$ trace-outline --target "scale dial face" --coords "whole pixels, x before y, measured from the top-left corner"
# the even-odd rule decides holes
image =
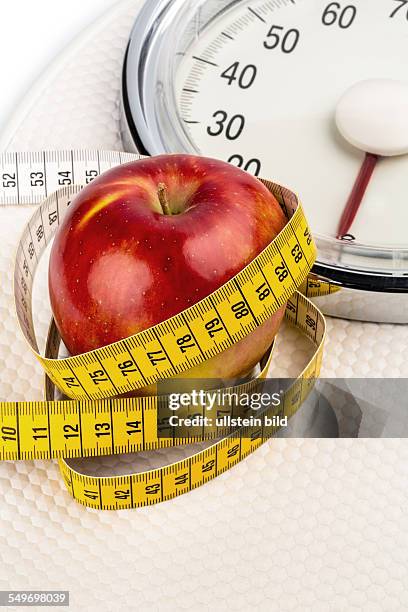
[[[346,142],[336,128],[335,114],[338,101],[353,84],[369,79],[407,80],[406,59],[408,36],[408,0],[338,0],[272,0],[260,2],[253,0],[228,3],[224,11],[199,28],[174,69],[174,98],[181,127],[192,150],[235,163],[252,173],[286,185],[299,194],[314,233],[335,237],[338,223],[364,158],[364,154]],[[359,213],[350,231],[357,242],[374,245],[408,245],[408,155],[381,160],[368,187]],[[378,120],[386,126],[390,118],[380,113]]]

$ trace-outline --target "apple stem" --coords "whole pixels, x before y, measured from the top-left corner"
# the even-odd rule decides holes
[[[164,215],[172,215],[171,211],[168,198],[168,194],[166,185],[163,183],[159,183],[158,188],[158,196],[162,209]]]

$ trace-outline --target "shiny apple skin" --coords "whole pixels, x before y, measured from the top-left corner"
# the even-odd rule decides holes
[[[73,202],[55,237],[50,257],[49,272],[49,286],[52,311],[63,341],[71,355],[83,353],[109,344],[141,331],[173,316],[207,296],[235,275],[266,247],[285,225],[286,219],[277,201],[261,182],[247,173],[227,163],[207,158],[184,155],[168,155],[132,162],[107,171],[82,190]],[[231,378],[247,372],[260,360],[275,336],[283,316],[283,308],[254,332],[226,351],[189,371],[188,376],[215,378]],[[172,215],[164,215],[158,197],[158,187],[162,182],[166,187]]]

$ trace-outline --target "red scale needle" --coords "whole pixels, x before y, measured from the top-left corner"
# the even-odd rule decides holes
[[[338,239],[342,239],[348,233],[359,209],[375,168],[380,157],[374,154],[366,153],[365,158],[344,210],[338,227],[337,236]]]

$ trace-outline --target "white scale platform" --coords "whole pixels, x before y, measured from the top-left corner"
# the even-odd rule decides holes
[[[371,612],[407,610],[408,603],[408,441],[394,439],[278,439],[269,441],[246,460],[216,480],[178,499],[150,508],[112,513],[85,509],[68,496],[55,462],[0,463],[1,506],[0,511],[0,589],[58,589],[71,590],[71,610],[224,610],[329,611],[362,610]],[[122,60],[128,36],[141,0],[123,1],[77,39],[51,67],[23,101],[0,139],[0,148],[17,151],[70,148],[121,149],[119,129],[119,95]],[[408,377],[408,326],[367,324],[330,319],[322,375],[329,377]],[[13,257],[19,236],[32,211],[31,207],[1,209],[0,298],[0,398],[18,400],[42,398],[42,370],[30,354],[19,331],[12,296]],[[280,337],[274,373],[291,375],[305,359],[308,351],[288,329]],[[44,335],[50,317],[45,272],[35,291],[36,323]],[[130,464],[128,458],[117,458],[96,461],[96,473]],[[153,463],[146,455],[137,461],[140,469]]]

